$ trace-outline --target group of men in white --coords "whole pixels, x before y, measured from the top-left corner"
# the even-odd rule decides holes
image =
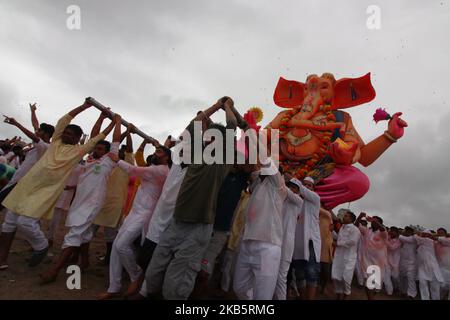
[[[184,141],[168,139],[163,146],[155,140],[144,141],[138,151],[142,156],[146,142],[155,145],[155,152],[136,166],[132,156],[132,124],[122,133],[120,116],[103,111],[92,130],[90,139],[80,145],[83,130],[69,122],[92,105],[87,101],[60,119],[55,127],[45,124],[39,125],[32,106],[33,131],[27,129],[14,119],[6,117],[5,122],[17,127],[33,141],[33,147],[12,177],[3,184],[0,196],[5,215],[0,238],[0,270],[9,269],[7,259],[17,228],[34,249],[28,265],[33,268],[42,262],[51,246],[61,218],[66,215],[65,225],[68,229],[63,241],[62,250],[54,265],[39,276],[42,284],[55,281],[61,269],[71,263],[79,263],[83,271],[89,267],[89,244],[100,226],[104,229],[109,265],[109,287],[98,299],[125,297],[129,299],[159,298],[172,299],[187,299],[207,290],[214,271],[221,271],[221,291],[233,291],[239,299],[271,300],[285,300],[294,292],[303,299],[316,299],[318,288],[326,288],[328,278],[332,279],[337,300],[350,296],[354,274],[358,283],[365,286],[368,298],[372,299],[383,285],[387,294],[392,295],[395,290],[415,299],[418,281],[421,299],[440,299],[446,292],[450,300],[450,240],[444,228],[437,229],[437,236],[427,232],[416,233],[411,229],[386,228],[381,218],[360,214],[358,218],[349,210],[340,219],[321,206],[320,198],[314,191],[316,181],[311,176],[299,181],[288,173],[281,172],[272,159],[262,154],[257,164],[195,163],[172,163],[170,148]],[[203,131],[213,128],[222,131],[239,128],[245,131],[252,127],[236,109],[231,98],[223,97],[209,108],[198,113],[185,130],[195,137],[190,144],[200,143],[204,149],[211,142],[194,133],[194,123],[199,120]],[[226,126],[212,122],[210,116],[221,109],[225,112]],[[41,229],[40,219],[51,219],[48,237]],[[127,290],[122,291],[122,272],[125,268],[130,280]],[[102,122],[109,117],[113,121],[100,133]],[[236,151],[246,155],[246,145],[241,143]],[[130,187],[130,177],[137,178],[136,190]],[[103,140],[113,130],[113,143]],[[250,134],[250,143],[257,143],[257,137]],[[126,146],[120,148],[120,142],[126,138]],[[215,262],[222,257],[220,266]]]

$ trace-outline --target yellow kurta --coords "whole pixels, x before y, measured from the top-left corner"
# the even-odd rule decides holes
[[[65,187],[65,183],[73,168],[82,160],[83,156],[90,152],[95,146],[97,142],[105,138],[104,134],[101,133],[95,137],[88,140],[86,144],[82,145],[71,145],[62,143],[61,136],[66,126],[70,124],[72,118],[68,113],[58,121],[50,144],[47,150],[41,158],[17,184],[17,185],[5,199],[2,204],[11,211],[17,214],[39,219],[40,218],[51,219],[53,215],[53,209],[57,201],[59,196]]]
[[[94,224],[101,226],[115,228],[117,226],[122,215],[122,210],[125,204],[128,192],[128,173],[116,166],[113,170],[109,178],[103,207],[94,220]],[[124,160],[134,166],[133,153],[126,153]]]
[[[240,200],[234,215],[233,222],[231,227],[231,231],[227,246],[227,248],[231,250],[236,251],[243,233],[245,225],[245,215],[246,211],[250,198],[250,193],[246,192],[247,191],[242,191]]]

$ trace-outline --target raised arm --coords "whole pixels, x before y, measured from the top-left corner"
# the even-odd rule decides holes
[[[36,143],[39,142],[39,139],[36,134],[32,132],[26,128],[14,119],[6,116],[3,117],[5,117],[4,122],[6,123],[14,126],[21,130],[24,134],[34,142]]]
[[[360,226],[360,221],[361,223],[362,218],[366,217],[366,213],[365,212],[361,212],[354,223],[354,225],[358,227]]]
[[[128,153],[132,153],[133,151],[132,135],[130,134],[134,131],[134,127],[135,128],[133,124],[129,124],[125,133],[126,133],[126,152]]]
[[[85,100],[83,104],[76,108],[70,111],[68,114],[73,118],[77,116],[79,114],[92,106],[89,102],[88,100]]]
[[[114,118],[115,125],[113,135],[113,143],[120,143],[121,135],[121,125],[122,127],[121,120],[121,116],[117,114],[116,114]]]
[[[36,111],[37,110],[36,103],[31,104],[30,102],[29,107],[30,105],[31,117],[31,122],[35,132],[37,132],[38,131],[40,126],[39,122],[37,118]]]
[[[113,119],[107,128],[104,129],[102,133],[106,138],[113,129],[116,125],[121,125],[121,116],[117,114],[116,113]],[[120,138],[120,127],[119,129],[119,135],[117,138],[117,143]]]
[[[104,112],[101,112],[98,119],[97,120],[92,128],[90,136],[93,137],[97,136],[100,132],[103,122],[107,117],[108,119],[108,114]]]
[[[230,98],[229,98],[225,100],[224,104],[224,108],[226,116],[226,122],[227,126],[225,126],[229,129],[236,129],[237,125],[237,120],[235,115],[232,109],[234,107],[234,103],[232,99]]]

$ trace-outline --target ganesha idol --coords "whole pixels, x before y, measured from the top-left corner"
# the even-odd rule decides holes
[[[375,92],[370,79],[370,73],[358,78],[344,78],[336,81],[333,75],[328,72],[320,76],[314,75],[309,75],[304,83],[287,80],[280,78],[274,93],[274,101],[277,106],[288,109],[279,113],[266,128],[270,134],[271,129],[279,129],[280,164],[284,171],[290,173],[299,179],[309,176],[316,181],[316,192],[320,195],[323,207],[327,209],[332,209],[343,203],[354,201],[364,196],[369,189],[370,183],[366,175],[352,165],[357,162],[366,167],[370,165],[380,157],[390,146],[403,136],[407,123],[400,118],[401,113],[396,113],[391,117],[386,131],[374,140],[366,144],[361,138],[353,125],[351,117],[344,109],[368,103],[375,98]]]

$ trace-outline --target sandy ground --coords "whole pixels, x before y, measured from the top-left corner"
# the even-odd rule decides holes
[[[32,268],[28,267],[26,261],[31,255],[31,247],[18,232],[12,246],[8,262],[10,267],[4,271],[0,271],[0,299],[15,299],[20,300],[24,299],[39,300],[57,299],[72,300],[87,300],[96,299],[96,295],[106,290],[108,281],[108,268],[101,263],[97,258],[105,253],[105,246],[103,240],[103,233],[101,228],[91,243],[90,250],[90,267],[81,276],[81,289],[68,290],[66,283],[67,279],[70,275],[65,273],[65,269],[61,272],[56,282],[49,284],[43,286],[39,284],[39,273],[51,267],[52,259],[59,254],[63,236],[66,231],[62,221],[56,237],[54,247],[49,251],[49,255],[39,266]],[[364,290],[354,287],[350,299],[354,300],[363,299],[367,299]],[[328,294],[318,296],[319,299],[333,299],[332,287],[330,284],[327,288]],[[397,297],[390,297],[384,294],[379,294],[377,299],[401,299]],[[124,273],[124,290],[128,281],[127,277]],[[43,230],[47,230],[47,223],[43,222],[42,226]],[[0,221],[3,221],[4,214],[0,213]],[[233,298],[233,295],[227,295],[226,298]],[[211,298],[216,297],[211,294]]]

